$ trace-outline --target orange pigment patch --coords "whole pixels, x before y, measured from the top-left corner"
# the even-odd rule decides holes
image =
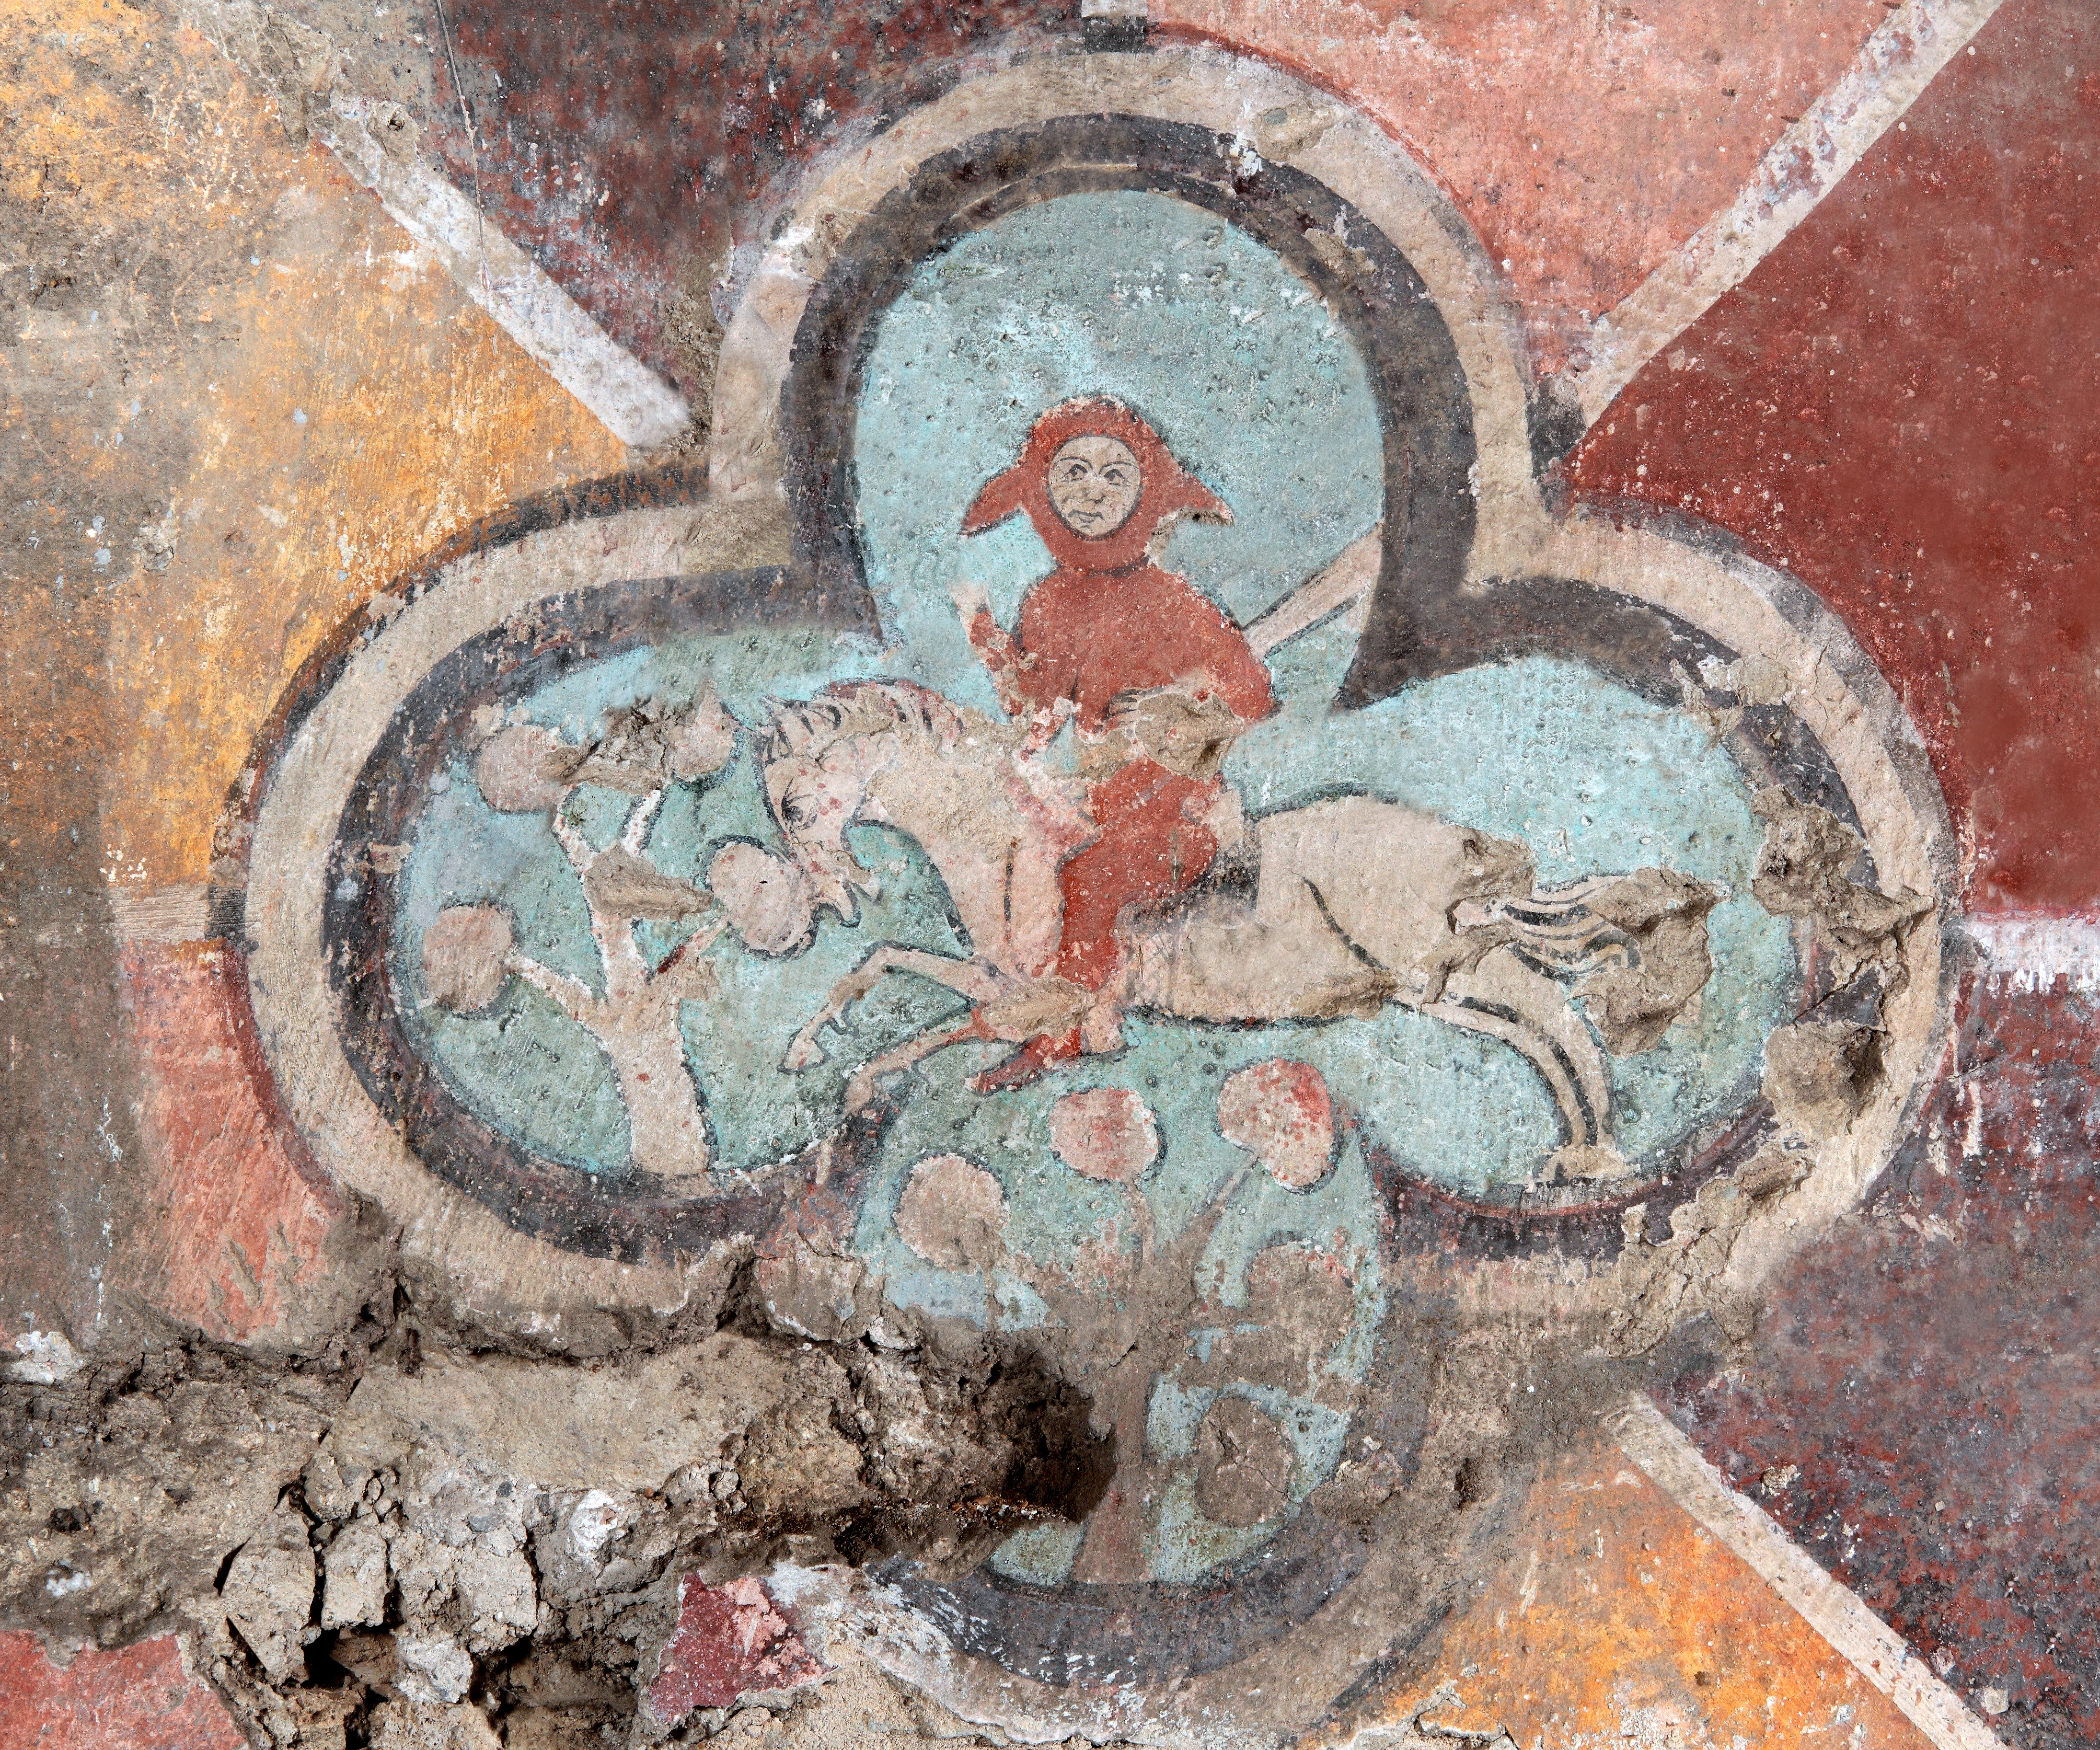
[[[1924,1750],[1925,1736],[1752,1571],[1649,1481],[1617,1447],[1599,1444],[1553,1464],[1507,1528],[1501,1558],[1450,1621],[1429,1663],[1379,1698],[1378,1717],[1489,1732],[1506,1728],[1523,1750],[1541,1744],[1566,1750],[1655,1743],[1692,1750],[1833,1743]]]
[[[524,497],[625,466],[627,449],[496,326],[324,148],[288,139],[274,99],[244,82],[206,38],[95,0],[0,0],[0,27],[22,52],[0,74],[0,99],[13,121],[0,166],[0,191],[15,202],[62,197],[146,252],[125,275],[33,320],[33,342],[51,367],[98,383],[95,397],[35,420],[35,450],[46,468],[143,499],[148,528],[112,521],[68,563],[108,621],[108,685],[122,733],[104,765],[106,858],[117,882],[139,890],[205,880],[216,816],[271,706],[303,658],[345,617],[450,535]]]
[[[179,500],[180,541],[165,575],[139,574],[117,601],[111,661],[121,709],[143,725],[111,777],[104,815],[117,865],[158,884],[205,878],[213,823],[267,712],[301,662],[336,625],[447,537],[525,495],[622,466],[626,449],[505,335],[318,150],[287,174],[270,216],[271,255],[225,313],[244,338],[207,386],[196,463]]]

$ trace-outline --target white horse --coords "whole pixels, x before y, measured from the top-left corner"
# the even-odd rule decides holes
[[[1343,796],[1252,820],[1238,864],[1253,875],[1127,913],[1119,930],[1127,971],[1114,996],[1118,1011],[1219,1023],[1366,1016],[1391,1001],[1510,1045],[1532,1065],[1551,1094],[1565,1133],[1551,1166],[1562,1178],[1608,1178],[1629,1171],[1612,1138],[1611,1076],[1603,1050],[1555,979],[1602,965],[1624,938],[1567,895],[1533,895],[1533,862],[1527,846],[1371,797]],[[794,1036],[785,1066],[798,1072],[824,1060],[817,1036],[890,972],[909,972],[953,988],[973,1005],[965,1023],[938,1024],[862,1065],[847,1083],[849,1111],[868,1103],[878,1080],[950,1045],[972,1040],[1017,1041],[1074,1026],[1101,997],[1052,974],[1061,922],[1057,868],[1089,834],[1079,784],[1036,759],[1028,726],[1003,724],[909,682],[842,683],[807,702],[774,702],[758,740],[762,783],[808,901],[853,921],[876,878],[853,856],[845,835],[855,823],[884,824],[912,837],[942,875],[972,952],[960,958],[894,943],[878,943]]]

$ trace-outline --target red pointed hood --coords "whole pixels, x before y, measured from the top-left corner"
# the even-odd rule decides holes
[[[1166,444],[1145,420],[1114,399],[1098,396],[1077,399],[1049,409],[1036,420],[1018,462],[984,486],[960,525],[965,536],[982,533],[1023,509],[1061,568],[1069,571],[1114,572],[1145,562],[1149,544],[1162,528],[1183,515],[1230,523],[1230,511],[1217,497],[1180,466]],[[1050,463],[1064,444],[1084,435],[1114,438],[1129,449],[1139,465],[1141,493],[1133,513],[1113,533],[1099,537],[1082,537],[1062,520],[1050,501],[1047,485]]]

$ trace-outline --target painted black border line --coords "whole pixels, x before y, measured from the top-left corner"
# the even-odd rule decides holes
[[[1574,657],[1659,703],[1677,705],[1682,676],[1735,653],[1672,616],[1590,586],[1541,578],[1470,596],[1458,587],[1473,513],[1470,490],[1451,488],[1472,453],[1462,378],[1449,334],[1419,280],[1381,233],[1321,185],[1293,170],[1241,174],[1229,140],[1198,128],[1121,118],[1085,118],[989,137],[937,157],[849,239],[805,316],[787,400],[803,410],[787,416],[802,562],[795,568],[801,613],[765,615],[875,628],[851,496],[854,402],[862,360],[883,312],[866,300],[899,296],[919,261],[904,246],[938,248],[1028,202],[1083,188],[1163,186],[1273,242],[1350,325],[1360,346],[1402,348],[1406,368],[1376,370],[1390,482],[1419,489],[1418,454],[1441,454],[1445,504],[1458,528],[1450,540],[1429,541],[1417,517],[1413,537],[1387,544],[1383,593],[1424,553],[1443,564],[1423,583],[1418,624],[1445,635],[1417,640],[1410,667],[1418,674],[1453,672],[1483,661],[1542,652]],[[1738,1156],[1730,1149],[1688,1153],[1660,1184],[1648,1179],[1617,1195],[1573,1188],[1536,1195],[1520,1205],[1473,1200],[1422,1182],[1382,1150],[1394,1205],[1418,1235],[1487,1257],[1566,1244],[1583,1255],[1613,1256],[1621,1243],[1616,1215],[1632,1200],[1674,1204]],[[408,1126],[439,1170],[523,1230],[589,1253],[632,1260],[657,1254],[661,1236],[616,1233],[596,1213],[568,1237],[523,1210],[509,1211],[473,1159],[514,1152],[421,1077],[416,1054],[351,1050],[361,1077],[398,1122],[397,1086],[412,1083],[421,1121]],[[1734,751],[1752,769],[1850,820],[1857,818],[1829,762],[1789,712],[1749,713]],[[658,502],[660,478],[530,510],[490,534],[504,542],[570,519]],[[1162,138],[1173,161],[1168,169],[1077,162],[1087,152],[1156,150]],[[526,1186],[570,1171],[523,1154],[514,1164]],[[405,579],[401,599],[412,599],[439,577],[447,554]],[[354,639],[318,678],[325,687],[357,645]],[[319,696],[308,692],[286,718],[286,734]],[[1252,197],[1263,222],[1250,226],[1242,206]],[[363,1023],[344,1010],[346,1045]],[[835,365],[849,349],[857,365],[842,376]],[[687,497],[691,482],[677,479],[669,502]],[[358,1000],[387,999],[375,986],[360,988]],[[824,408],[819,388],[849,399]]]
[[[1322,287],[1354,331],[1374,330],[1366,357],[1385,361],[1392,338],[1376,324],[1405,312],[1416,319],[1402,366],[1375,371],[1386,435],[1388,494],[1396,470],[1410,492],[1412,515],[1396,519],[1344,708],[1388,696],[1410,680],[1536,652],[1576,657],[1662,704],[1679,704],[1675,674],[1736,653],[1665,613],[1590,586],[1538,578],[1468,596],[1460,588],[1474,510],[1462,479],[1471,462],[1471,430],[1449,336],[1411,271],[1377,231],[1310,179],[1272,166],[1243,176],[1221,137],[1172,124],[1092,118],[1018,132],[1065,152],[1057,175],[1032,170],[1028,150],[993,162],[1011,174],[986,187],[975,143],[936,161],[963,200],[931,232],[933,249],[1030,201],[1084,188],[1160,187],[1251,230]],[[852,385],[877,321],[919,261],[886,247],[876,263],[859,260],[858,232],[811,306],[837,316],[841,277],[862,284],[849,347],[806,317],[787,394],[790,496],[798,519],[795,584],[803,614],[834,627],[874,622],[851,506]],[[1153,1583],[1118,1590],[1163,1631],[1132,1659],[1159,1673],[1242,1657],[1250,1642],[1285,1633],[1353,1571],[1326,1528],[1308,1513],[1264,1551],[1276,1581],[1253,1590],[1232,1634],[1190,1642],[1191,1625],[1215,1618],[1232,1575],[1170,1594]],[[1418,1240],[1436,1236],[1478,1257],[1564,1246],[1577,1223],[1616,1253],[1618,1224],[1599,1221],[1616,1200],[1564,1212],[1481,1211],[1420,1187],[1399,1197],[1388,1185],[1399,1226]],[[455,543],[406,579],[395,599],[410,601],[436,582],[448,559],[576,519],[698,497],[660,477],[606,491],[592,488]],[[1789,713],[1779,712],[1735,748],[1754,771],[1776,747],[1771,774],[1848,818],[1854,813],[1822,750]],[[277,752],[379,623],[360,615],[289,692],[244,800],[250,814]],[[1171,135],[1176,166],[1074,162],[1074,132]],[[664,1233],[660,1206],[626,1239],[603,1225],[604,1255],[650,1262],[704,1241],[720,1218],[709,1216],[693,1232]],[[1679,1201],[1696,1186],[1690,1173],[1643,1188],[1642,1201]],[[1423,361],[1441,356],[1458,396],[1455,409],[1434,405],[1438,378]],[[779,1205],[777,1191],[759,1200],[734,1225],[761,1231]],[[1003,1657],[1026,1660],[1021,1623],[1011,1617]],[[1750,1110],[1733,1140],[1754,1146],[1762,1116]],[[685,578],[611,588],[708,587],[711,580]],[[1307,239],[1334,233],[1337,218],[1349,241],[1337,252]],[[1246,218],[1251,199],[1269,217],[1273,239]],[[470,1146],[457,1163],[465,1172],[487,1164],[486,1152]],[[1425,481],[1449,519],[1429,527]],[[532,1232],[561,1221],[543,1199]],[[577,1210],[587,1221],[603,1222],[604,1209]]]
[[[392,612],[419,599],[441,582],[446,569],[463,559],[571,524],[636,510],[701,504],[708,490],[704,468],[679,466],[626,471],[534,494],[477,520],[441,542],[373,598],[343,616],[300,665],[253,737],[249,758],[228,786],[214,831],[206,894],[205,939],[221,943],[227,969],[224,999],[243,1067],[256,1098],[298,1177],[333,1208],[342,1195],[337,1176],[320,1162],[276,1084],[254,1007],[249,967],[254,947],[247,926],[249,861],[253,829],[287,747],[329,694],[355,656],[380,633]]]

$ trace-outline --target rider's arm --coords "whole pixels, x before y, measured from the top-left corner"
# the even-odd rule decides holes
[[[982,590],[964,585],[955,592],[969,643],[990,676],[1002,709],[1011,718],[1022,717],[1039,707],[1028,682],[1035,662],[1013,639],[999,626]]]
[[[1269,716],[1276,705],[1269,671],[1247,642],[1244,632],[1220,614],[1218,635],[1205,665],[1217,693],[1242,723],[1251,724]]]

